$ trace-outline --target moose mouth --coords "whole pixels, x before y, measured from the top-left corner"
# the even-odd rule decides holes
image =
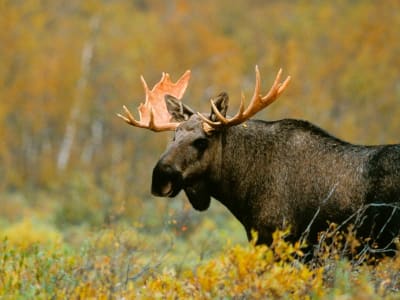
[[[171,181],[169,181],[161,185],[156,188],[155,189],[153,185],[152,192],[152,194],[156,196],[167,197],[173,198],[174,197],[182,190],[182,187],[178,184]]]
[[[162,196],[169,197],[174,194],[173,186],[171,182],[166,183],[161,189],[161,192]]]
[[[151,191],[153,195],[163,197],[174,197],[182,190],[183,186],[183,179],[181,173],[177,171],[169,166],[161,165],[162,164],[157,164],[153,171]]]

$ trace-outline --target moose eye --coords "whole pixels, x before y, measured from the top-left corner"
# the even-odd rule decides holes
[[[204,138],[198,138],[200,139],[196,139],[193,143],[193,145],[196,149],[201,150],[201,151],[206,149],[208,145],[208,140]]]

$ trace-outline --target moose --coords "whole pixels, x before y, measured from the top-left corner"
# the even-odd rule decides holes
[[[282,68],[278,73],[272,86],[265,96],[261,95],[260,73],[256,65],[256,79],[254,93],[249,105],[245,108],[243,94],[238,112],[232,117],[227,116],[229,96],[224,92],[211,99],[211,112],[206,114],[195,111],[181,101],[191,75],[189,70],[175,83],[171,81],[169,74],[163,73],[161,80],[150,90],[142,76],[141,78],[147,99],[138,107],[140,119],[136,119],[124,105],[124,115],[118,114],[125,122],[133,126],[154,131],[174,131],[174,138],[153,169],[151,191],[154,196],[175,197],[182,189],[195,210],[203,211],[209,208],[211,197],[220,201],[243,225],[250,240],[253,230],[258,233],[257,244],[271,244],[274,230],[290,227],[289,241],[298,241],[307,232],[306,241],[309,246],[317,243],[318,233],[326,229],[329,221],[338,224],[358,220],[357,236],[364,239],[371,251],[378,247],[382,252],[393,255],[396,251],[394,240],[400,235],[400,214],[398,204],[400,200],[400,145],[355,145],[335,137],[307,121],[295,119],[285,119],[274,121],[252,120],[255,114],[270,105],[279,97],[289,84],[290,76],[281,82]]]

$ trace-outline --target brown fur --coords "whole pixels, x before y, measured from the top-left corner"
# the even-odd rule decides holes
[[[272,122],[253,120],[248,121],[244,124],[218,130],[209,135],[203,131],[202,120],[196,114],[186,117],[187,121],[182,122],[176,131],[174,139],[160,159],[153,171],[152,193],[156,195],[174,197],[183,189],[194,208],[200,210],[207,209],[212,197],[222,202],[244,226],[249,237],[252,230],[257,230],[259,238],[258,243],[271,243],[273,230],[291,226],[291,240],[298,240],[313,220],[307,240],[310,244],[315,243],[319,231],[326,229],[328,222],[342,223],[364,205],[371,203],[395,203],[400,201],[400,145],[361,146],[347,143],[332,136],[309,122],[289,119]],[[361,237],[370,237],[384,247],[392,242],[393,238],[399,235],[400,223],[400,214],[396,208],[383,206],[367,209],[366,218],[358,228],[358,232]],[[384,233],[379,232],[383,227]]]

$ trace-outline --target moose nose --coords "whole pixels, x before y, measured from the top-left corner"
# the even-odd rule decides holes
[[[181,173],[172,166],[167,164],[165,164],[160,161],[156,165],[153,170],[152,181],[152,185],[151,190],[152,194],[156,196],[171,197],[175,196],[181,189],[182,185],[182,177]]]

